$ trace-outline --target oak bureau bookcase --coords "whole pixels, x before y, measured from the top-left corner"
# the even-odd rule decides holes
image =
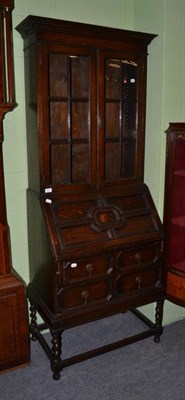
[[[162,314],[165,291],[163,260],[163,248],[164,232],[149,190],[143,181],[144,159],[147,48],[155,35],[33,16],[29,16],[16,28],[24,40],[27,129],[29,183],[28,196],[30,279],[27,292],[31,307],[31,337],[39,340],[50,360],[54,379],[59,379],[62,368],[70,364],[152,335],[157,343],[162,332]],[[128,310],[132,311],[147,324],[147,331],[68,359],[62,359],[61,339],[63,330]],[[156,320],[154,324],[135,309],[139,307],[156,301]],[[51,348],[46,342],[42,332],[45,327],[49,328],[51,335]],[[36,312],[43,318],[44,324],[37,324]]]

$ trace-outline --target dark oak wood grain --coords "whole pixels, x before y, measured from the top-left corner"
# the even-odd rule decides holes
[[[148,187],[143,183],[145,127],[147,49],[154,35],[51,19],[29,16],[16,28],[24,38],[28,156],[29,176],[28,207],[30,258],[30,272],[31,280],[28,286],[28,295],[31,305],[31,323],[30,327],[33,339],[38,338],[50,360],[54,379],[59,379],[61,368],[71,363],[109,350],[133,341],[142,339],[140,335],[82,356],[66,362],[62,359],[61,344],[61,337],[63,330],[101,318],[132,309],[156,301],[156,324],[151,323],[149,331],[143,334],[142,338],[153,334],[157,342],[162,332],[162,310],[165,293],[163,259],[163,249],[164,231]],[[38,311],[51,333],[51,350],[45,342],[36,318]]]

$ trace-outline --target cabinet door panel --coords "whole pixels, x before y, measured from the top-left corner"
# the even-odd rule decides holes
[[[121,161],[121,148],[120,143],[108,142],[110,143],[106,143],[105,148],[105,178],[115,180],[119,179],[120,175]],[[116,158],[116,162],[115,164],[115,160]]]
[[[72,160],[71,164],[72,164],[71,168],[72,176],[72,180],[71,178],[72,183],[85,183],[89,181],[89,158],[88,145],[86,144],[73,144],[72,149]]]
[[[122,150],[122,161],[123,159],[121,173],[122,174],[122,178],[128,179],[132,179],[135,175],[135,162],[136,160],[134,155],[136,155],[136,141],[133,139],[129,140],[125,140],[123,143]]]
[[[86,56],[75,56],[71,55],[70,57],[71,65],[71,79],[72,77],[71,86],[71,91],[72,97],[84,97],[88,98],[89,96],[89,58]]]
[[[125,103],[132,102],[136,102],[137,98],[137,78],[138,80],[137,71],[137,64],[134,60],[130,60],[124,59],[123,61],[122,59],[123,69],[123,101],[127,102]]]
[[[89,135],[89,106],[88,102],[81,102],[77,101],[79,102],[72,102],[72,121],[71,119],[72,125],[72,137],[74,138],[85,139],[85,137],[88,141]]]
[[[64,54],[49,53],[49,92],[50,96],[58,96],[67,97],[68,91],[68,73],[67,56]]]
[[[70,153],[70,149],[68,144],[52,144],[50,151],[51,151],[51,159],[52,177],[52,181],[53,185],[58,185],[61,183],[68,183],[70,179],[70,170],[69,165]]]
[[[111,59],[106,59],[105,64],[105,72],[106,76],[105,77],[106,81],[105,86],[105,94],[107,99],[121,99],[122,93],[122,64],[121,60],[117,59],[113,59],[109,58]]]
[[[145,61],[138,53],[138,56],[121,52],[110,52],[102,51],[100,54],[100,107],[99,111],[100,119],[99,130],[100,140],[99,165],[101,166],[100,177],[103,185],[107,186],[116,185],[120,185],[120,180],[133,182],[141,179],[143,164],[143,147],[144,129],[143,120],[141,116],[144,111],[144,105],[145,97],[140,95],[145,84],[144,74],[140,72],[145,70]]]
[[[67,101],[51,101],[50,104],[50,133],[51,139],[63,139],[63,140],[68,138],[68,125],[67,121],[68,113],[68,105]]]
[[[107,102],[105,106],[105,120],[106,118],[105,125],[105,130],[106,138],[113,138],[111,139],[119,138],[120,130],[120,121],[119,123],[120,117],[120,102]]]
[[[47,88],[45,85],[47,81],[43,74],[41,88],[46,94],[40,93],[40,97],[44,97],[44,103],[41,105],[44,107],[45,121],[42,121],[43,127],[41,141],[41,151],[43,170],[43,175],[46,181],[45,187],[54,186],[56,190],[63,190],[78,186],[96,186],[96,142],[97,138],[96,131],[96,90],[97,86],[96,77],[96,51],[86,48],[82,49],[77,47],[54,46],[47,46],[42,52],[42,63],[46,64],[43,70],[49,78]]]
[[[126,137],[127,139],[131,138],[132,139],[136,138],[136,120],[137,104],[134,102],[130,102],[129,104],[125,102],[123,105],[123,110],[122,117],[123,125],[122,125],[126,132]],[[132,153],[135,154],[135,153],[136,152]]]

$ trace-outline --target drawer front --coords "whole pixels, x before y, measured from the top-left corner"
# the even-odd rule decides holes
[[[168,272],[167,277],[167,295],[171,296],[175,298],[185,302],[185,276],[178,275],[173,273],[174,272]]]
[[[125,275],[119,275],[116,280],[117,284],[116,283],[117,291],[118,295],[127,294],[130,292],[134,291],[138,291],[138,295],[142,289],[149,289],[160,286],[160,280],[161,270],[158,268],[152,268],[154,269],[143,270],[143,271]]]
[[[90,303],[103,300],[110,300],[111,296],[110,291],[110,285],[108,281],[101,281],[97,282],[94,282],[94,283],[75,286],[73,287],[63,288],[58,295],[59,308],[61,309],[65,309],[70,308],[81,306],[86,306]]]
[[[118,255],[117,260],[118,270],[122,271],[128,268],[128,269],[140,267],[139,268],[155,265],[161,261],[161,255],[162,251],[161,250],[162,246],[161,243],[153,243],[155,244],[150,244],[146,246],[138,247],[135,248],[125,252],[120,252]]]
[[[77,283],[78,281],[82,281],[108,275],[112,272],[112,261],[110,255],[105,255],[107,256],[102,256],[91,258],[76,260],[65,262],[63,264],[63,270],[64,284]]]

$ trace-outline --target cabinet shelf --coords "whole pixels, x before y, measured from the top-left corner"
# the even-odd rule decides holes
[[[185,169],[181,170],[178,170],[174,171],[174,175],[185,177]]]
[[[185,228],[185,216],[182,216],[174,218],[172,220],[173,225],[175,225],[182,228]]]
[[[177,263],[172,264],[172,266],[171,266],[174,271],[175,269],[178,273],[178,271],[185,274],[185,260]]]

